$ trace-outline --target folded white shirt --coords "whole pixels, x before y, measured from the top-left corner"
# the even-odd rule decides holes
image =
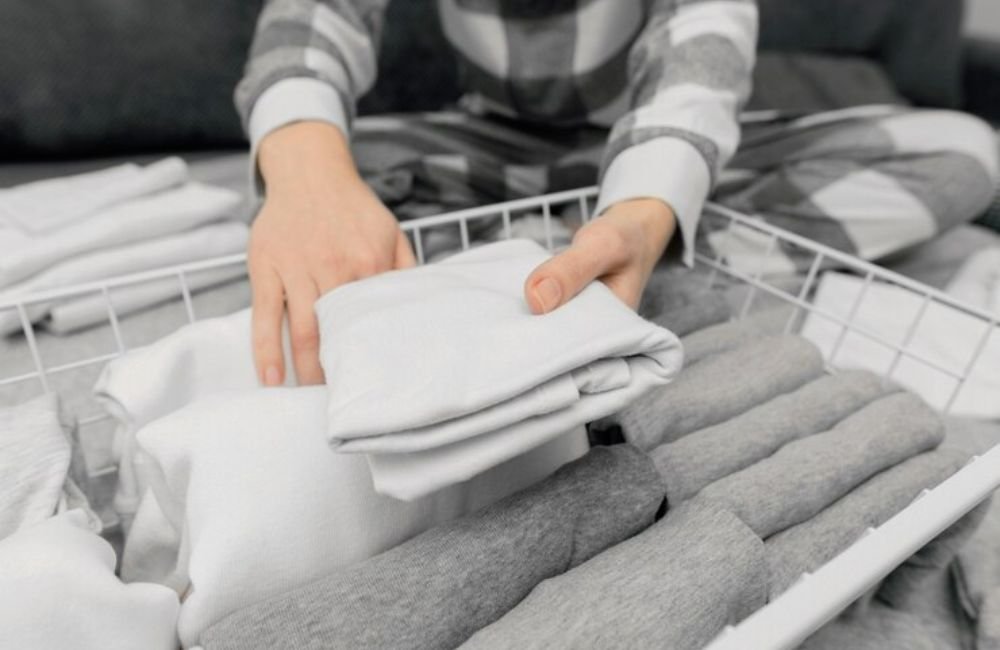
[[[36,650],[136,650],[173,650],[176,646],[176,624],[179,608],[177,594],[162,586],[151,584],[124,584],[114,575],[115,555],[110,545],[87,527],[87,517],[82,511],[73,510],[20,530],[0,542],[0,647]]]
[[[107,323],[109,319],[107,303],[103,293],[94,293],[54,304],[42,325],[48,331],[62,335],[101,323]],[[113,288],[109,291],[116,315],[120,317],[178,298],[183,294],[177,276],[172,276]],[[186,283],[191,293],[246,277],[247,272],[244,264],[230,264],[225,266],[186,273]]]
[[[493,502],[539,480],[588,450],[585,433],[580,430],[558,437],[530,453],[465,483],[413,501],[401,501],[375,493],[364,456],[332,453],[325,440],[327,391],[321,387],[265,388],[213,393],[142,428],[138,433],[139,473],[147,477],[154,500],[144,500],[127,539],[122,568],[122,577],[168,583],[184,594],[178,628],[185,647],[196,643],[202,630],[235,610],[313,580],[335,569],[369,558],[434,525]]]
[[[9,287],[53,265],[81,255],[138,241],[146,241],[181,232],[212,222],[240,217],[241,197],[237,192],[196,183],[189,183],[179,187],[119,203],[41,234],[33,233],[11,223],[0,223],[0,287]]]
[[[542,247],[531,241],[515,240],[480,247],[425,267],[388,273],[336,288],[316,302],[321,338],[320,357],[329,385],[328,434],[331,445],[340,453],[368,453],[377,492],[409,500],[470,477],[545,442],[564,431],[615,412],[652,387],[669,382],[681,368],[683,352],[675,335],[639,317],[599,282],[594,282],[564,306],[546,315],[532,315],[524,299],[524,282],[532,270],[550,256]]]
[[[0,301],[35,292],[161,268],[245,251],[248,237],[248,229],[245,223],[238,221],[222,221],[186,231],[77,256],[56,264],[24,281],[0,291]],[[0,334],[7,335],[21,330],[21,323],[18,311],[8,310],[0,313]],[[47,315],[53,303],[43,302],[26,305],[29,320],[35,322]],[[174,295],[181,294],[176,278]],[[103,302],[103,294],[94,295]],[[106,306],[103,320],[107,318]]]
[[[956,380],[916,358],[904,355],[898,358],[895,349],[860,332],[872,334],[893,345],[902,346],[924,303],[924,296],[898,286],[874,281],[853,314],[852,327],[861,330],[844,332],[843,326],[812,311],[804,322],[801,335],[818,346],[826,359],[837,367],[866,369],[885,376],[893,368],[890,378],[921,396],[934,408],[945,409],[958,385]],[[956,375],[964,373],[988,329],[987,322],[944,304],[930,302],[905,349]],[[1000,328],[994,327],[975,364],[951,407],[950,414],[978,418],[1000,418]],[[821,278],[812,304],[817,309],[847,321],[865,284],[862,278],[841,273],[827,272]],[[844,333],[835,355],[833,350]]]
[[[143,167],[129,163],[97,171],[33,182],[0,191],[0,223],[18,227],[24,231],[40,234],[64,227],[104,209],[129,200],[156,193],[183,183],[188,177],[187,165],[181,158],[170,157]]]

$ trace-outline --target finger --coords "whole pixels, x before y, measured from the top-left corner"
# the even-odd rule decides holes
[[[621,263],[620,246],[608,240],[615,236],[610,234],[607,238],[587,236],[578,238],[569,249],[545,262],[534,270],[525,282],[525,297],[532,312],[536,314],[548,313],[562,305],[575,296],[591,282]]]
[[[414,267],[417,263],[408,238],[400,229],[397,234],[394,261],[394,269],[402,269]]]
[[[642,294],[643,287],[641,282],[634,273],[623,272],[607,275],[600,279],[618,298],[632,309],[637,310]]]
[[[280,386],[284,381],[284,363],[281,334],[284,309],[283,286],[278,275],[270,268],[251,271],[252,301],[252,330],[253,352],[259,380],[264,386]]]
[[[287,308],[289,317],[289,334],[296,377],[299,385],[309,385],[322,384],[325,378],[319,360],[319,334],[317,321],[314,311],[314,304],[319,295],[319,291],[315,283],[308,277],[296,278],[294,282],[286,282],[286,290],[288,294]]]

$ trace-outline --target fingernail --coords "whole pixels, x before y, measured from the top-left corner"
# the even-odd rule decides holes
[[[265,370],[264,377],[264,384],[267,386],[279,386],[282,382],[280,369],[275,366],[270,366]]]
[[[535,285],[534,294],[537,301],[541,306],[543,313],[547,313],[556,307],[559,303],[562,293],[559,284],[554,280],[550,278],[544,278]]]

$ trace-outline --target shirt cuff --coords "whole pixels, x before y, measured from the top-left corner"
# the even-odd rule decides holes
[[[711,174],[704,158],[696,148],[683,139],[671,137],[659,137],[627,148],[616,156],[607,168],[602,179],[596,214],[600,215],[614,204],[622,201],[643,198],[653,198],[663,200],[674,212],[681,235],[683,247],[682,261],[689,266],[693,266],[695,237],[702,210],[711,187]]]
[[[251,108],[247,129],[251,145],[251,184],[257,196],[263,194],[263,182],[257,164],[257,153],[260,143],[267,135],[281,127],[300,121],[322,121],[338,127],[345,135],[349,136],[348,117],[344,102],[337,90],[325,82],[310,77],[292,77],[279,81],[265,90]]]

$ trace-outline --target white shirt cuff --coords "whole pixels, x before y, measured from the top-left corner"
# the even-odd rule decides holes
[[[267,135],[281,127],[300,121],[322,121],[338,127],[345,135],[349,136],[348,118],[343,99],[332,86],[320,80],[307,77],[292,77],[279,81],[265,90],[254,103],[248,121],[248,134],[251,145],[251,166],[252,186],[258,195],[262,194],[263,185],[257,165],[257,153],[260,143]]]
[[[683,248],[682,261],[689,266],[693,265],[695,237],[702,209],[711,187],[711,177],[706,161],[694,146],[681,138],[660,137],[627,148],[616,156],[606,170],[602,180],[596,214],[601,214],[612,205],[622,201],[643,198],[655,198],[664,201],[674,212],[682,238]]]

